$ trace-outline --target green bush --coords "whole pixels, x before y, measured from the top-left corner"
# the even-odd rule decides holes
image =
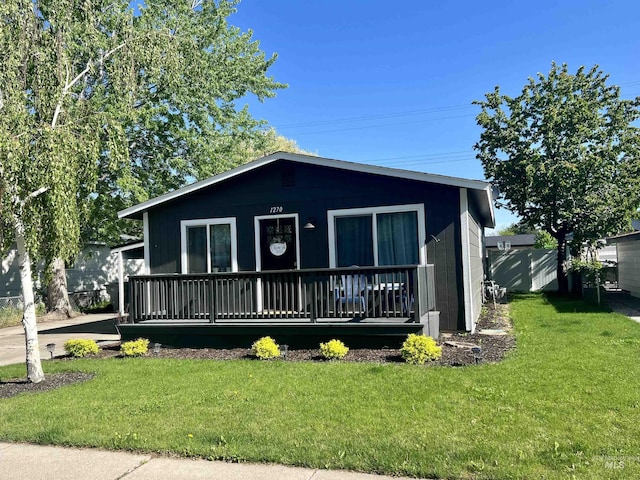
[[[121,344],[120,351],[125,357],[134,357],[141,356],[147,353],[148,349],[149,339],[139,338],[137,340],[125,342]]]
[[[423,335],[409,334],[402,346],[401,350],[402,358],[408,363],[416,365],[422,365],[428,360],[436,360],[440,358],[442,354],[442,348],[438,346],[433,338]]]
[[[279,347],[271,337],[267,336],[261,338],[252,344],[252,353],[261,360],[276,358],[280,356],[280,352]]]
[[[98,345],[94,340],[88,339],[70,339],[64,343],[64,348],[66,352],[70,355],[74,357],[85,357],[89,355],[94,355],[98,353],[99,349]]]
[[[347,354],[349,350],[341,340],[333,339],[328,342],[324,343],[320,343],[320,349],[323,357],[329,360],[339,359],[343,359]]]

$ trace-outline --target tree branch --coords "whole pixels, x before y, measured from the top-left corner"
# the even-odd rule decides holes
[[[62,105],[65,97],[71,88],[87,74],[90,70],[95,60],[92,59],[87,62],[85,69],[78,74],[71,82],[66,81],[59,101],[56,107],[53,118],[51,124],[51,129],[55,128],[60,113],[62,109]],[[105,53],[101,58],[102,62],[115,53],[126,46],[127,42],[125,41],[111,50]]]

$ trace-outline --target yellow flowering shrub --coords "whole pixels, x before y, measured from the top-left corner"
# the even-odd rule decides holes
[[[141,356],[147,353],[148,349],[149,339],[139,338],[137,340],[125,342],[121,344],[120,351],[125,357],[130,357]]]
[[[408,363],[416,365],[422,365],[428,360],[430,361],[439,359],[442,354],[442,348],[438,346],[433,338],[423,335],[409,334],[402,346],[401,351],[402,358]]]
[[[280,352],[279,345],[275,342],[273,338],[267,336],[261,338],[252,344],[251,350],[254,355],[258,358],[264,360],[269,359],[276,358],[280,357]]]
[[[320,349],[323,357],[329,360],[339,359],[343,359],[347,354],[349,350],[341,340],[333,339],[325,343],[320,343]]]
[[[98,345],[94,340],[88,339],[68,339],[64,344],[64,348],[66,352],[70,355],[74,357],[85,357],[89,355],[94,355],[98,353],[99,349]]]

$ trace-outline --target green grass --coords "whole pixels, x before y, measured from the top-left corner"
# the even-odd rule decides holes
[[[512,305],[518,348],[503,363],[457,368],[362,364],[237,361],[187,361],[151,358],[44,362],[46,373],[74,370],[97,373],[94,380],[53,391],[0,400],[0,440],[174,453],[216,459],[267,462],[427,477],[495,479],[526,478],[640,478],[640,326],[620,315],[600,311],[579,301],[529,295],[516,298]],[[24,365],[0,368],[1,378],[24,375]]]
[[[0,308],[0,328],[15,326],[21,324],[22,316],[23,314],[22,309],[11,307]]]

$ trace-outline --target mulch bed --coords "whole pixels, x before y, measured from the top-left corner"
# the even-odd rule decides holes
[[[516,346],[509,314],[508,304],[499,304],[495,310],[492,305],[483,310],[475,334],[461,333],[442,334],[439,343],[442,347],[442,356],[440,360],[426,364],[455,367],[475,364],[476,360],[470,348],[473,345],[481,347],[481,362],[496,362],[502,360],[507,352]],[[0,399],[26,392],[39,392],[87,380],[94,376],[78,372],[48,374],[44,381],[34,385],[23,380],[0,381]],[[157,357],[162,358],[226,360],[254,358],[247,348],[229,349],[213,349],[205,348],[197,349],[185,348],[175,349],[163,347]],[[351,349],[343,361],[358,362],[391,363],[403,361],[399,349],[380,348],[382,349]],[[325,361],[320,354],[319,349],[302,349],[288,351],[287,361]],[[120,357],[119,350],[114,348],[105,348],[98,353],[98,358]],[[506,335],[490,335],[480,334],[481,330],[503,330]],[[74,361],[69,357],[61,357],[60,360]],[[156,356],[150,351],[146,356],[151,357]]]

